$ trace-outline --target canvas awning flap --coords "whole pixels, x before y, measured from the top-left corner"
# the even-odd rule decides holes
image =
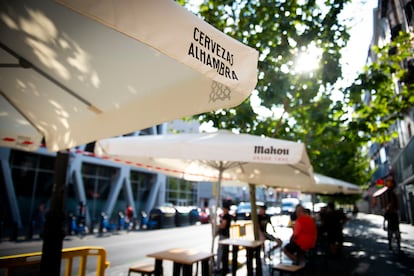
[[[22,149],[32,151],[37,149],[41,143],[42,139],[42,135],[34,128],[26,120],[3,96],[0,90],[0,133],[3,134],[8,133],[2,137],[0,141],[0,146],[11,146],[15,148]],[[7,116],[14,119],[12,123],[7,123],[7,120],[3,120],[5,116]],[[2,78],[0,75],[0,81]]]
[[[173,1],[167,0],[114,1],[102,0],[55,1],[51,0],[16,0],[12,1],[0,1],[0,88],[2,99],[19,112],[25,112],[23,119],[12,112],[2,113],[0,117],[0,146],[9,146],[32,149],[15,141],[26,140],[34,145],[39,142],[39,137],[45,137],[47,149],[53,151],[69,148],[100,139],[134,132],[157,124],[192,115],[235,106],[244,101],[254,89],[257,81],[257,70],[258,52],[219,31]],[[22,128],[32,128],[25,132]],[[14,133],[10,129],[20,130]]]
[[[58,2],[82,14],[106,25],[111,28],[127,35],[158,50],[166,56],[179,60],[184,64],[207,75],[220,83],[224,83],[231,88],[235,88],[242,83],[248,90],[252,91],[256,85],[257,78],[252,78],[251,73],[242,68],[257,63],[256,55],[251,55],[257,51],[246,46],[238,41],[230,38],[207,23],[200,20],[195,14],[193,24],[188,23],[187,11],[173,1],[167,0],[124,0],[122,5],[115,1],[77,0],[55,0]],[[172,44],[171,38],[176,38]]]

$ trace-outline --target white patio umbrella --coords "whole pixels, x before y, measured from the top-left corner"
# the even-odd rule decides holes
[[[314,185],[312,169],[304,144],[283,140],[244,134],[236,134],[224,130],[212,133],[171,134],[163,135],[115,138],[98,141],[95,146],[95,153],[100,156],[131,165],[141,167],[163,173],[172,176],[194,181],[218,181],[215,215],[220,201],[219,194],[222,180],[237,180],[251,184],[259,184],[276,187],[285,187],[294,188],[299,190],[305,187]],[[250,187],[253,209],[255,200],[254,189]],[[254,210],[251,218],[255,221],[255,215]],[[213,234],[216,226],[213,222]]]
[[[128,133],[178,118],[238,105],[252,92],[256,85],[258,52],[227,36],[171,0],[131,0],[115,1],[83,0],[79,1],[23,0],[9,1],[1,0],[0,8],[0,145],[30,150],[37,149],[43,137],[50,152],[65,149],[100,139]]]
[[[316,173],[314,175],[315,185],[301,187],[301,190],[295,190],[305,193],[315,193],[325,195],[342,194],[346,195],[357,194],[362,194],[362,187],[339,179],[330,177]],[[228,181],[222,181],[223,186],[247,186],[248,183],[235,180]],[[287,190],[285,191],[294,190],[291,188],[281,187],[281,190]]]
[[[137,166],[164,173],[169,175],[194,181],[208,181],[237,180],[241,182],[278,187],[294,188],[299,190],[314,186],[312,168],[304,144],[283,140],[245,134],[235,134],[229,131],[222,130],[211,133],[192,133],[157,135],[150,135],[135,137],[110,138],[97,141],[94,152],[99,156],[103,156]]]
[[[167,0],[125,0],[121,1],[101,0],[58,1],[46,0],[0,0],[0,145],[26,150],[36,150],[44,139],[48,151],[58,151],[103,138],[125,134],[178,118],[238,105],[251,93],[257,82],[258,52],[225,35],[173,1]],[[66,178],[67,155],[60,151],[57,156],[54,192],[51,201],[51,219],[46,221],[46,230],[53,219],[53,227],[49,228],[51,235],[45,235],[41,268],[41,274],[58,275],[60,268],[60,254],[63,238],[60,233],[63,216],[63,201]]]
[[[327,195],[332,194],[342,194],[346,195],[357,194],[362,194],[362,188],[359,186],[336,178],[330,177],[316,173],[314,175],[316,185],[310,187],[306,187],[302,192],[314,193]]]

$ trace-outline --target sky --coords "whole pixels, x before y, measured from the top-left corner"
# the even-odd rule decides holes
[[[354,18],[351,25],[350,40],[343,52],[343,68],[344,76],[348,78],[352,81],[356,77],[358,72],[361,72],[366,60],[370,43],[373,35],[373,9],[377,7],[378,1],[372,0],[353,0],[352,3],[347,6],[343,13],[344,18]]]

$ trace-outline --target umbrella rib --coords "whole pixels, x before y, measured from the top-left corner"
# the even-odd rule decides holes
[[[291,164],[287,165],[291,167],[296,170],[297,170],[303,174],[306,175],[310,176],[310,173],[299,168],[294,165]]]
[[[222,170],[224,171],[228,169],[233,167],[240,166],[245,163],[240,162],[231,162],[219,161],[219,165],[216,165],[215,161],[206,161],[205,164],[206,164],[212,168],[219,170],[223,169]]]
[[[19,64],[5,63],[1,63],[0,66],[0,68],[18,68],[23,67]]]
[[[103,113],[102,112],[102,111],[91,103],[79,95],[77,94],[69,88],[65,86],[61,83],[45,72],[21,56],[5,45],[1,42],[0,43],[0,47],[2,48],[11,55],[18,59],[20,67],[28,69],[30,68],[37,72],[39,74],[44,77],[63,90],[86,105],[91,111],[97,114]],[[14,63],[12,67],[11,64],[3,64],[5,65],[1,67],[11,68],[14,67],[18,67]]]

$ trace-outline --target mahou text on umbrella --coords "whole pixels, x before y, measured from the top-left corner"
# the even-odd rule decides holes
[[[277,148],[272,146],[268,147],[260,146],[254,146],[254,154],[258,154],[273,155],[289,155],[289,149],[287,148]]]

